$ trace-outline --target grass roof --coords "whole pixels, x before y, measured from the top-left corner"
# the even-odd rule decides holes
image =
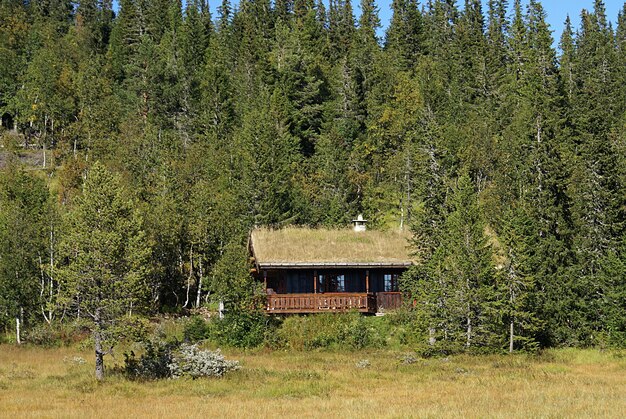
[[[407,263],[414,262],[409,245],[410,234],[406,232],[392,231],[387,232],[370,230],[363,232],[355,232],[351,229],[315,229],[291,227],[277,230],[265,229],[257,229],[252,232],[251,237],[253,251],[258,264],[275,263]]]

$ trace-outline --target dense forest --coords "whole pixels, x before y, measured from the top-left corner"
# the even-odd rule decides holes
[[[361,0],[359,17],[349,0],[241,0],[236,7],[224,0],[213,17],[205,0],[121,0],[114,11],[112,0],[0,0],[0,168],[0,326],[7,331],[88,316],[101,327],[121,313],[152,314],[200,307],[222,299],[247,308],[254,286],[248,274],[246,241],[251,227],[295,225],[342,227],[361,212],[379,229],[411,229],[418,264],[402,278],[402,289],[412,298],[413,324],[430,343],[448,348],[526,349],[551,346],[626,345],[626,6],[612,24],[601,1],[568,22],[556,43],[540,1],[490,0],[484,11],[480,0],[466,0],[462,8],[453,0],[393,0],[393,17],[382,39],[376,1]]]

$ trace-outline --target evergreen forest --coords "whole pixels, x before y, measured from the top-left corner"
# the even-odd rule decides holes
[[[253,226],[299,226],[343,228],[361,212],[375,229],[409,229],[417,264],[401,278],[401,288],[409,297],[408,324],[426,343],[445,352],[530,350],[563,346],[626,346],[626,3],[619,16],[607,16],[603,0],[567,20],[562,35],[555,40],[540,1],[474,0],[392,0],[393,16],[383,37],[375,0],[361,0],[358,15],[349,0],[242,0],[236,4],[223,0],[212,15],[206,0],[121,0],[114,6],[112,0],[0,0],[0,328],[8,334],[42,325],[57,325],[87,317],[92,319],[96,352],[105,353],[104,343],[117,319],[180,313],[226,301],[232,312],[254,312],[258,285],[249,277],[248,235]]]

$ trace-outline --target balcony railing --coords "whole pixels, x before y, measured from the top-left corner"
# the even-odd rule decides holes
[[[402,292],[380,292],[376,294],[377,304],[377,312],[385,312],[396,309],[401,307],[402,301]]]
[[[271,313],[303,313],[336,312],[349,311],[353,310],[368,313],[375,313],[377,308],[377,301],[374,293],[320,293],[316,294],[271,294],[267,296],[267,311]]]

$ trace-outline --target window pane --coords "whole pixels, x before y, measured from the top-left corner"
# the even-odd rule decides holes
[[[342,274],[337,276],[337,292],[344,292],[345,290],[345,276]]]

